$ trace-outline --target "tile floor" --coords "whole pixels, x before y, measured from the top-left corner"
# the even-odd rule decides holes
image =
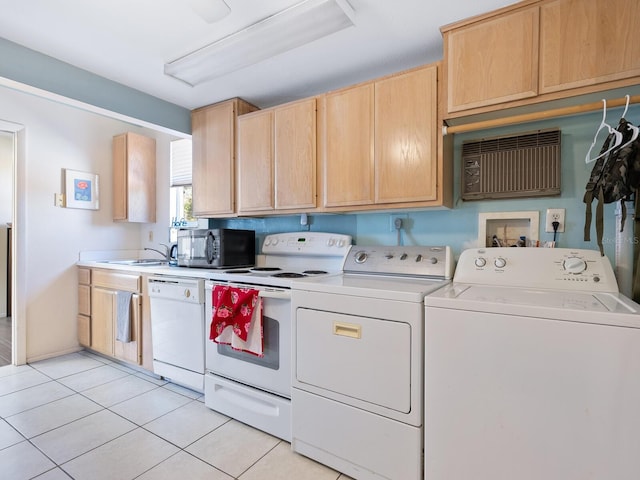
[[[288,443],[206,408],[200,394],[160,380],[88,352],[80,352],[21,366],[0,366],[0,477],[13,480],[29,479],[48,480],[76,479],[99,480],[170,480],[177,479],[200,480],[350,480],[347,476],[292,452]]]

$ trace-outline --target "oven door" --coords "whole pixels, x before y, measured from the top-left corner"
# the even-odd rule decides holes
[[[206,370],[220,376],[288,398],[291,397],[291,299],[290,290],[260,286],[226,284],[220,283],[224,285],[258,289],[263,303],[263,337],[264,353],[263,357],[232,349],[231,346],[218,344],[209,339],[209,334],[212,316],[212,289],[216,282],[207,282],[206,306],[207,324],[206,357]]]

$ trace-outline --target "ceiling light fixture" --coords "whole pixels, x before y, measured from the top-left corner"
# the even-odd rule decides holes
[[[354,12],[346,0],[305,0],[204,47],[166,64],[163,72],[193,86],[283,53],[353,25]]]
[[[225,0],[187,0],[187,3],[190,5],[191,9],[207,23],[214,23],[226,17],[231,11]]]

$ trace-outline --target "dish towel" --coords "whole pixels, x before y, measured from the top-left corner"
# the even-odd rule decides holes
[[[131,342],[131,322],[130,311],[131,301],[133,293],[125,291],[116,291],[116,317],[117,331],[116,340],[125,343]]]
[[[216,285],[213,290],[212,295],[213,312],[209,338],[216,343],[229,345],[234,349],[262,357],[264,353],[262,319],[262,300],[259,296],[258,290]]]

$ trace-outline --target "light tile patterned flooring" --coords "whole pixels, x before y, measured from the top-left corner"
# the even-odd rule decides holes
[[[0,479],[77,480],[200,480],[351,480],[347,476],[292,452],[288,443],[208,409],[200,394],[160,380],[88,352],[80,352],[21,366],[0,366]]]

